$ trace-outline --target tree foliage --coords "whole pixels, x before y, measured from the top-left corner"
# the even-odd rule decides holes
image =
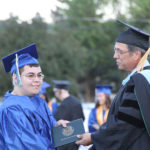
[[[39,61],[45,76],[46,81],[52,84],[52,80],[68,80],[72,82],[71,91],[74,94],[88,101],[93,100],[95,84],[99,83],[102,84],[112,84],[114,91],[120,86],[120,83],[125,73],[118,71],[117,67],[113,58],[113,50],[115,39],[120,32],[125,28],[113,20],[104,21],[103,19],[104,13],[103,8],[110,4],[116,9],[116,18],[117,18],[137,26],[147,31],[150,31],[149,22],[150,15],[149,13],[149,0],[142,0],[144,1],[136,0],[134,1],[128,0],[130,2],[128,15],[118,12],[121,1],[117,0],[59,0],[63,5],[65,7],[58,7],[53,13],[53,18],[54,22],[50,24],[44,22],[42,17],[38,14],[33,18],[31,22],[23,21],[25,22],[20,22],[18,17],[10,16],[9,20],[0,21],[0,57],[5,56],[32,43],[36,43],[39,56]],[[11,81],[8,74],[4,72],[2,63],[1,62],[0,67],[1,74],[0,75],[0,95],[4,95],[7,90],[12,88]]]
[[[79,76],[78,76],[77,80],[80,85],[83,84],[82,89],[83,92],[87,94],[85,99],[90,99],[92,98],[88,95],[92,95],[94,91],[95,84],[98,83],[102,83],[100,84],[106,83],[108,84],[112,82],[119,81],[119,77],[117,79],[114,72],[112,76],[110,75],[116,67],[115,65],[112,57],[113,53],[113,43],[112,45],[113,40],[112,40],[115,36],[114,31],[115,29],[108,28],[115,23],[111,22],[102,22],[103,17],[103,13],[102,12],[98,14],[97,11],[106,4],[107,4],[106,1],[99,1],[87,0],[89,1],[83,0],[84,1],[74,0],[70,1],[66,0],[61,0],[61,2],[66,4],[66,9],[63,9],[59,8],[54,12],[53,13],[53,17],[58,19],[55,20],[56,28],[55,28],[57,32],[65,31],[70,32],[70,33],[80,44],[85,50],[86,56],[82,62],[81,63],[83,67],[84,74]]]

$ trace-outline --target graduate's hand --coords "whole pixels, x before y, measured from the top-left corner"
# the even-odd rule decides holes
[[[97,131],[100,127],[100,125],[96,124],[91,125],[93,126],[93,129],[94,127]]]
[[[63,127],[67,127],[67,123],[69,123],[69,121],[65,120],[59,120],[58,122],[57,120],[56,126],[58,126],[62,125]]]
[[[91,133],[85,133],[81,135],[77,135],[77,137],[80,139],[74,143],[77,143],[75,144],[87,146],[91,144],[92,144],[91,135]]]

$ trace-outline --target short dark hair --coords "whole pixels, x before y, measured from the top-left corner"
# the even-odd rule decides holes
[[[37,64],[30,64],[25,66],[35,67],[39,67],[41,65]],[[21,75],[24,70],[24,66],[20,68],[19,67],[19,72]]]

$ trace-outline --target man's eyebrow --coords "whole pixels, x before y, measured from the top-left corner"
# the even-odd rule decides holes
[[[29,72],[26,74],[36,74],[33,72]],[[37,74],[42,74],[42,72],[38,72]]]
[[[35,74],[33,72],[29,72],[26,74]]]
[[[123,51],[122,49],[114,47],[114,50],[118,50]]]

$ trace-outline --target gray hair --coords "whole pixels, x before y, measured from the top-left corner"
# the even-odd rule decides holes
[[[142,56],[144,55],[146,51],[143,49],[139,47],[127,44],[127,46],[129,50],[129,51],[131,54],[136,51],[140,51]]]

